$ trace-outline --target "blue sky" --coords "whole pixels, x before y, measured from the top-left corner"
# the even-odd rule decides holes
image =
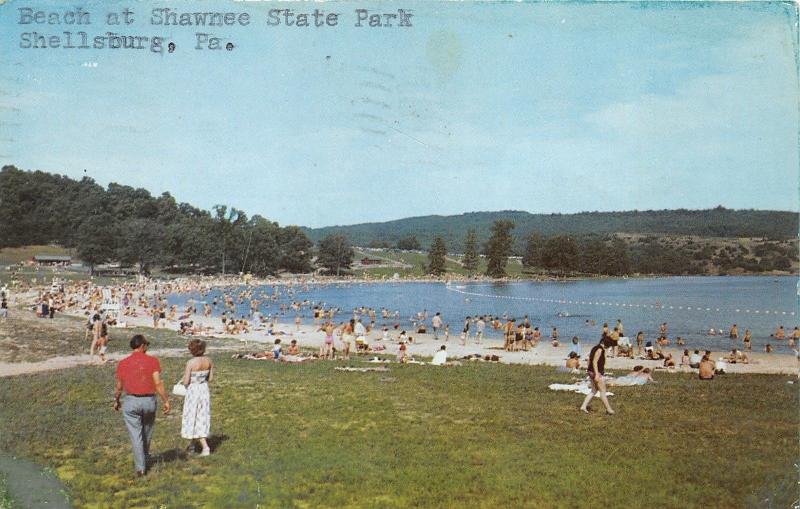
[[[126,50],[20,49],[21,32],[56,34],[81,26],[19,25],[19,8],[33,7],[34,2],[11,0],[0,6],[0,162],[77,177],[87,174],[104,185],[111,181],[162,192],[207,209],[220,202],[287,224],[318,226],[387,220],[417,215],[510,209],[544,212],[715,207],[799,210],[797,30],[795,7],[790,3],[649,4],[413,2],[352,3],[340,2],[35,2],[37,8],[59,12],[80,5],[93,14],[90,36],[107,32],[167,37],[178,45],[174,54]],[[248,11],[253,19],[248,27],[208,29],[237,46],[233,51],[194,51],[194,28],[149,25],[149,12],[153,7],[170,7],[182,11]],[[271,7],[342,12],[337,28],[269,27],[266,22]],[[356,28],[354,10],[361,6],[383,13],[412,8],[414,28]],[[106,27],[103,13],[128,6],[134,11],[134,25]]]

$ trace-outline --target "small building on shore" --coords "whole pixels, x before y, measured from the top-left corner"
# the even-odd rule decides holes
[[[36,264],[50,266],[64,266],[71,265],[72,261],[71,256],[67,255],[34,255],[32,261]]]

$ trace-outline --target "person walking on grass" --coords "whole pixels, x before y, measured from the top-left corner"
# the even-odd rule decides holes
[[[100,340],[102,332],[102,319],[100,313],[95,313],[90,320],[91,326],[92,342],[90,346],[90,356],[94,359],[95,354],[98,349],[100,344]]]
[[[182,438],[192,440],[190,447],[194,448],[195,440],[199,442],[202,447],[201,456],[210,456],[210,449],[207,441],[210,431],[211,408],[208,384],[213,380],[213,367],[211,359],[205,356],[206,343],[198,339],[192,339],[187,346],[193,357],[186,365],[182,382],[187,388],[183,407],[181,433]],[[276,339],[276,347],[279,347],[280,339]]]
[[[163,403],[163,414],[168,414],[170,410],[170,402],[162,381],[160,363],[158,359],[146,353],[149,343],[143,335],[137,334],[129,341],[133,353],[118,363],[116,374],[115,399],[113,407],[115,411],[123,410],[123,418],[131,439],[136,476],[145,476],[155,421],[157,404],[155,395],[159,394]],[[123,404],[120,400],[123,390],[127,394]]]
[[[614,413],[608,401],[606,394],[606,385],[604,377],[605,353],[607,348],[613,346],[613,341],[608,336],[604,335],[596,346],[594,346],[590,352],[587,373],[590,379],[591,386],[591,390],[581,405],[580,410],[585,413],[589,413],[589,404],[598,392],[604,405],[608,414],[613,415]]]

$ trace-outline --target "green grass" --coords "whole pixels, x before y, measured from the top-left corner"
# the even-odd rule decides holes
[[[396,272],[402,277],[422,277],[427,275],[428,255],[423,253],[383,251],[376,255],[382,258],[386,258],[413,266],[411,269],[393,268],[371,268],[363,270],[357,270],[356,274],[360,275],[364,273],[372,277],[390,277]],[[458,263],[453,260],[461,260],[461,256],[449,255],[446,261],[446,273],[462,276],[468,276],[467,271]],[[507,266],[507,273],[509,277],[530,277],[524,273],[520,260],[510,259]],[[481,275],[485,274],[487,265],[485,258],[480,258],[479,267],[476,274]],[[365,257],[375,257],[375,253],[356,251],[356,260]]]
[[[586,507],[590,492],[594,507],[788,507],[796,494],[798,392],[786,376],[726,375],[708,384],[683,374],[657,376],[658,385],[616,389],[612,402],[618,414],[609,418],[598,411],[586,417],[577,411],[581,395],[546,390],[548,383],[569,381],[570,377],[543,366],[473,364],[459,367],[393,366],[389,373],[348,373],[335,371],[333,362],[292,365],[237,360],[216,356],[217,380],[212,386],[213,428],[218,446],[210,458],[186,456],[186,441],[179,438],[180,402],[174,398],[175,412],[166,418],[158,416],[153,453],[162,455],[145,480],[133,480],[129,443],[119,414],[112,412],[113,367],[90,367],[4,380],[0,387],[0,449],[52,466],[67,485],[76,507],[100,508],[165,507],[321,507],[353,508],[432,507]],[[178,378],[184,359],[161,359],[168,382]]]
[[[73,272],[62,269],[55,270],[50,267],[44,267],[37,269],[30,267],[26,267],[20,270],[16,269],[12,272],[4,269],[0,267],[0,286],[7,285],[13,289],[12,284],[13,279],[23,283],[25,290],[31,285],[43,285],[46,290],[54,277],[60,280],[71,281],[86,281],[90,280],[88,273],[84,272]],[[116,286],[128,282],[133,281],[135,277],[94,276],[91,280],[94,284],[102,286]],[[20,291],[18,287],[15,291]]]
[[[74,252],[69,249],[60,246],[46,245],[32,245],[12,248],[4,248],[0,249],[0,266],[14,264],[31,260],[36,255],[74,255]]]
[[[91,339],[86,339],[85,327],[86,319],[57,313],[54,319],[36,319],[31,311],[17,308],[12,310],[10,318],[4,322],[0,321],[0,362],[35,362],[58,356],[67,356],[89,353]],[[151,341],[151,349],[176,348],[184,348],[190,339],[171,330],[136,327],[122,329],[111,327],[109,331],[109,339],[108,352],[112,354],[117,352],[128,353],[131,335],[139,333],[144,334]],[[204,338],[210,346],[238,347],[240,343],[238,339],[224,338]]]
[[[12,497],[8,489],[8,485],[6,477],[0,474],[0,509],[14,509],[15,505]]]

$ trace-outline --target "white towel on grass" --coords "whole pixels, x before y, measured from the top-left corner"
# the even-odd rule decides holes
[[[573,384],[552,384],[547,387],[551,390],[558,391],[566,391],[578,393],[585,395],[588,395],[591,391],[588,383],[580,382]],[[608,396],[613,396],[613,393],[607,391],[606,394]],[[594,396],[599,398],[599,393]]]

